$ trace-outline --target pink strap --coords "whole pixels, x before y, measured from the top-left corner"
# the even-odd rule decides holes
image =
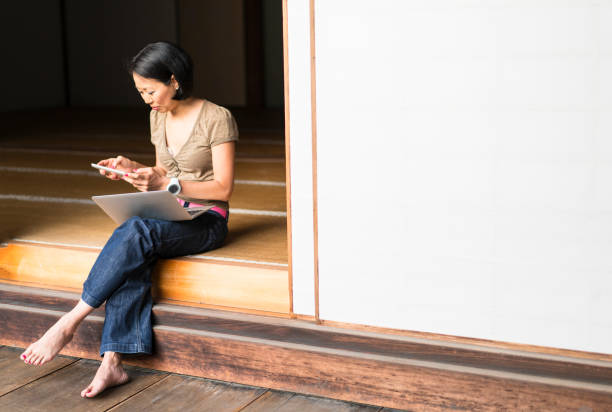
[[[227,212],[226,210],[216,206],[215,206],[210,209],[210,210],[214,211],[220,214],[223,218],[227,219]]]
[[[223,217],[227,219],[227,212],[226,210],[216,206],[213,207],[209,209],[218,213]],[[206,207],[205,205],[189,202],[188,208],[189,207]],[[187,202],[182,199],[178,198],[177,199],[177,200],[181,206],[184,206]]]

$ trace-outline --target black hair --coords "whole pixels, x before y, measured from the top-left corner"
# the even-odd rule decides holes
[[[155,79],[167,85],[171,84],[171,77],[174,76],[178,83],[179,87],[173,97],[176,100],[182,100],[188,98],[191,94],[193,86],[193,63],[191,57],[182,49],[177,45],[167,42],[157,42],[148,44],[134,56],[128,66],[128,70],[130,74],[135,73],[145,78]]]

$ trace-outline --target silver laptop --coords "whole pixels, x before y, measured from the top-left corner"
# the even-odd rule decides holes
[[[159,191],[141,192],[96,196],[92,197],[93,201],[109,215],[116,223],[120,224],[134,215],[146,218],[153,218],[173,221],[190,220],[200,215],[209,209],[200,207],[196,208],[185,208],[178,203],[176,197],[166,190]]]

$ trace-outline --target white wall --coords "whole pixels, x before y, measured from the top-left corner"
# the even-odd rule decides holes
[[[414,1],[316,0],[316,15],[320,287],[321,319],[582,350],[611,353],[612,329],[612,183],[612,1],[492,0],[484,1],[426,0]],[[298,224],[307,225],[308,190],[307,167],[310,152],[296,152],[309,131],[305,120],[295,114],[305,107],[305,55],[308,46],[302,35],[290,38],[292,173],[294,288],[304,295],[299,274],[308,265],[296,237],[308,243]],[[307,1],[289,0],[291,10],[307,15]],[[290,12],[289,29],[296,30],[295,19]]]

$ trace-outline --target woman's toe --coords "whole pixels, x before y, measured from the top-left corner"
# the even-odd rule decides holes
[[[94,397],[101,391],[100,389],[93,386],[85,393],[85,397]]]
[[[90,384],[89,386],[82,391],[81,394],[82,397],[86,397],[86,394],[90,392],[92,388]]]
[[[28,348],[26,351],[25,350],[21,356],[21,358],[26,364],[29,361],[32,355],[32,353],[31,349]]]

